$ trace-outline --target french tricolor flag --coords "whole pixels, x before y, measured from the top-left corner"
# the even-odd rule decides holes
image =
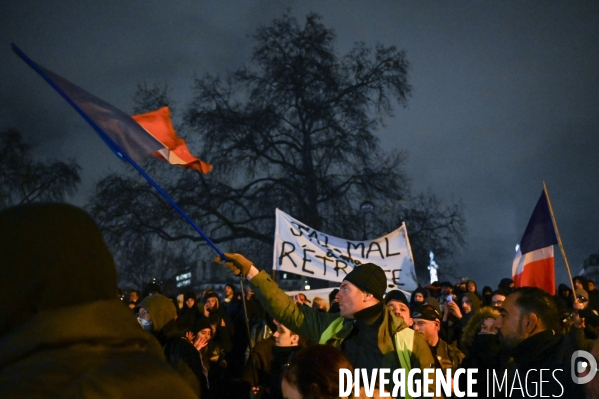
[[[554,258],[554,246],[558,241],[547,197],[545,190],[543,190],[534,210],[520,243],[519,248],[514,259],[512,269],[512,274],[515,287],[531,286],[541,288],[554,296],[556,292],[555,284]]]

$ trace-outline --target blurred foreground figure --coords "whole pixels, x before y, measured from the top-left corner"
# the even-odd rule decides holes
[[[0,340],[0,398],[9,398],[162,398],[166,397],[189,398],[197,397],[179,376],[167,366],[161,349],[156,340],[141,328],[129,308],[116,298],[117,287],[114,261],[95,223],[85,212],[72,206],[61,204],[38,204],[11,208],[0,212]]]
[[[366,392],[365,388],[361,386],[359,396],[354,396],[354,389],[345,397],[339,397],[340,389],[339,369],[348,369],[353,375],[353,367],[341,350],[328,345],[314,345],[301,350],[290,362],[283,375],[281,385],[284,399],[357,399],[370,398],[379,399],[383,397],[378,389],[374,388],[371,392]],[[389,397],[389,392],[384,396]]]

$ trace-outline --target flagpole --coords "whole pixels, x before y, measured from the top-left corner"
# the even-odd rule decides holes
[[[70,104],[99,135],[101,138],[118,157],[126,161],[132,165],[159,193],[185,220],[196,230],[209,246],[211,246],[224,262],[226,258],[224,254],[212,241],[175,202],[129,155],[118,146],[115,141],[98,126],[73,100],[28,57],[15,45],[11,44],[12,50],[33,69],[53,88]]]
[[[543,186],[544,190],[547,200],[553,223],[558,240],[558,244],[560,248],[567,270],[572,289],[575,302],[576,300],[576,293],[569,265],[559,231],[548,192],[545,182],[543,182]]]

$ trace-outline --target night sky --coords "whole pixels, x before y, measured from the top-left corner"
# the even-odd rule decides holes
[[[444,2],[430,1],[301,1],[49,1],[5,1],[0,18],[0,132],[12,127],[20,130],[35,147],[36,156],[65,160],[73,157],[82,167],[83,184],[73,202],[82,206],[95,182],[107,173],[124,168],[77,113],[9,49],[12,41],[35,61],[125,111],[130,112],[137,83],[169,84],[176,110],[182,111],[190,100],[192,79],[208,73],[223,73],[249,62],[253,43],[248,34],[288,11],[302,21],[310,10],[322,14],[324,25],[336,31],[339,55],[345,54],[357,40],[372,46],[378,42],[403,48],[411,65],[409,80],[414,90],[406,108],[396,108],[395,115],[378,134],[384,148],[396,148],[409,153],[406,169],[413,181],[414,192],[430,190],[445,200],[462,200],[466,207],[468,247],[455,257],[459,275],[467,275],[480,285],[496,285],[501,277],[510,276],[515,244],[519,241],[546,181],[573,274],[579,273],[583,260],[599,248],[599,1],[505,1],[499,2],[465,1]],[[567,281],[564,263],[555,247],[558,283]]]

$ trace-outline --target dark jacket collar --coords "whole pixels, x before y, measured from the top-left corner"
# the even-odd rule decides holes
[[[529,360],[533,360],[537,356],[555,345],[561,339],[561,335],[557,334],[552,330],[545,330],[525,339],[513,349],[511,354],[515,361],[525,363]]]
[[[370,307],[361,310],[355,313],[354,316],[355,324],[359,325],[365,325],[369,326],[376,322],[380,318],[382,322],[384,316],[383,313],[384,307],[382,302],[378,302],[378,303]]]

